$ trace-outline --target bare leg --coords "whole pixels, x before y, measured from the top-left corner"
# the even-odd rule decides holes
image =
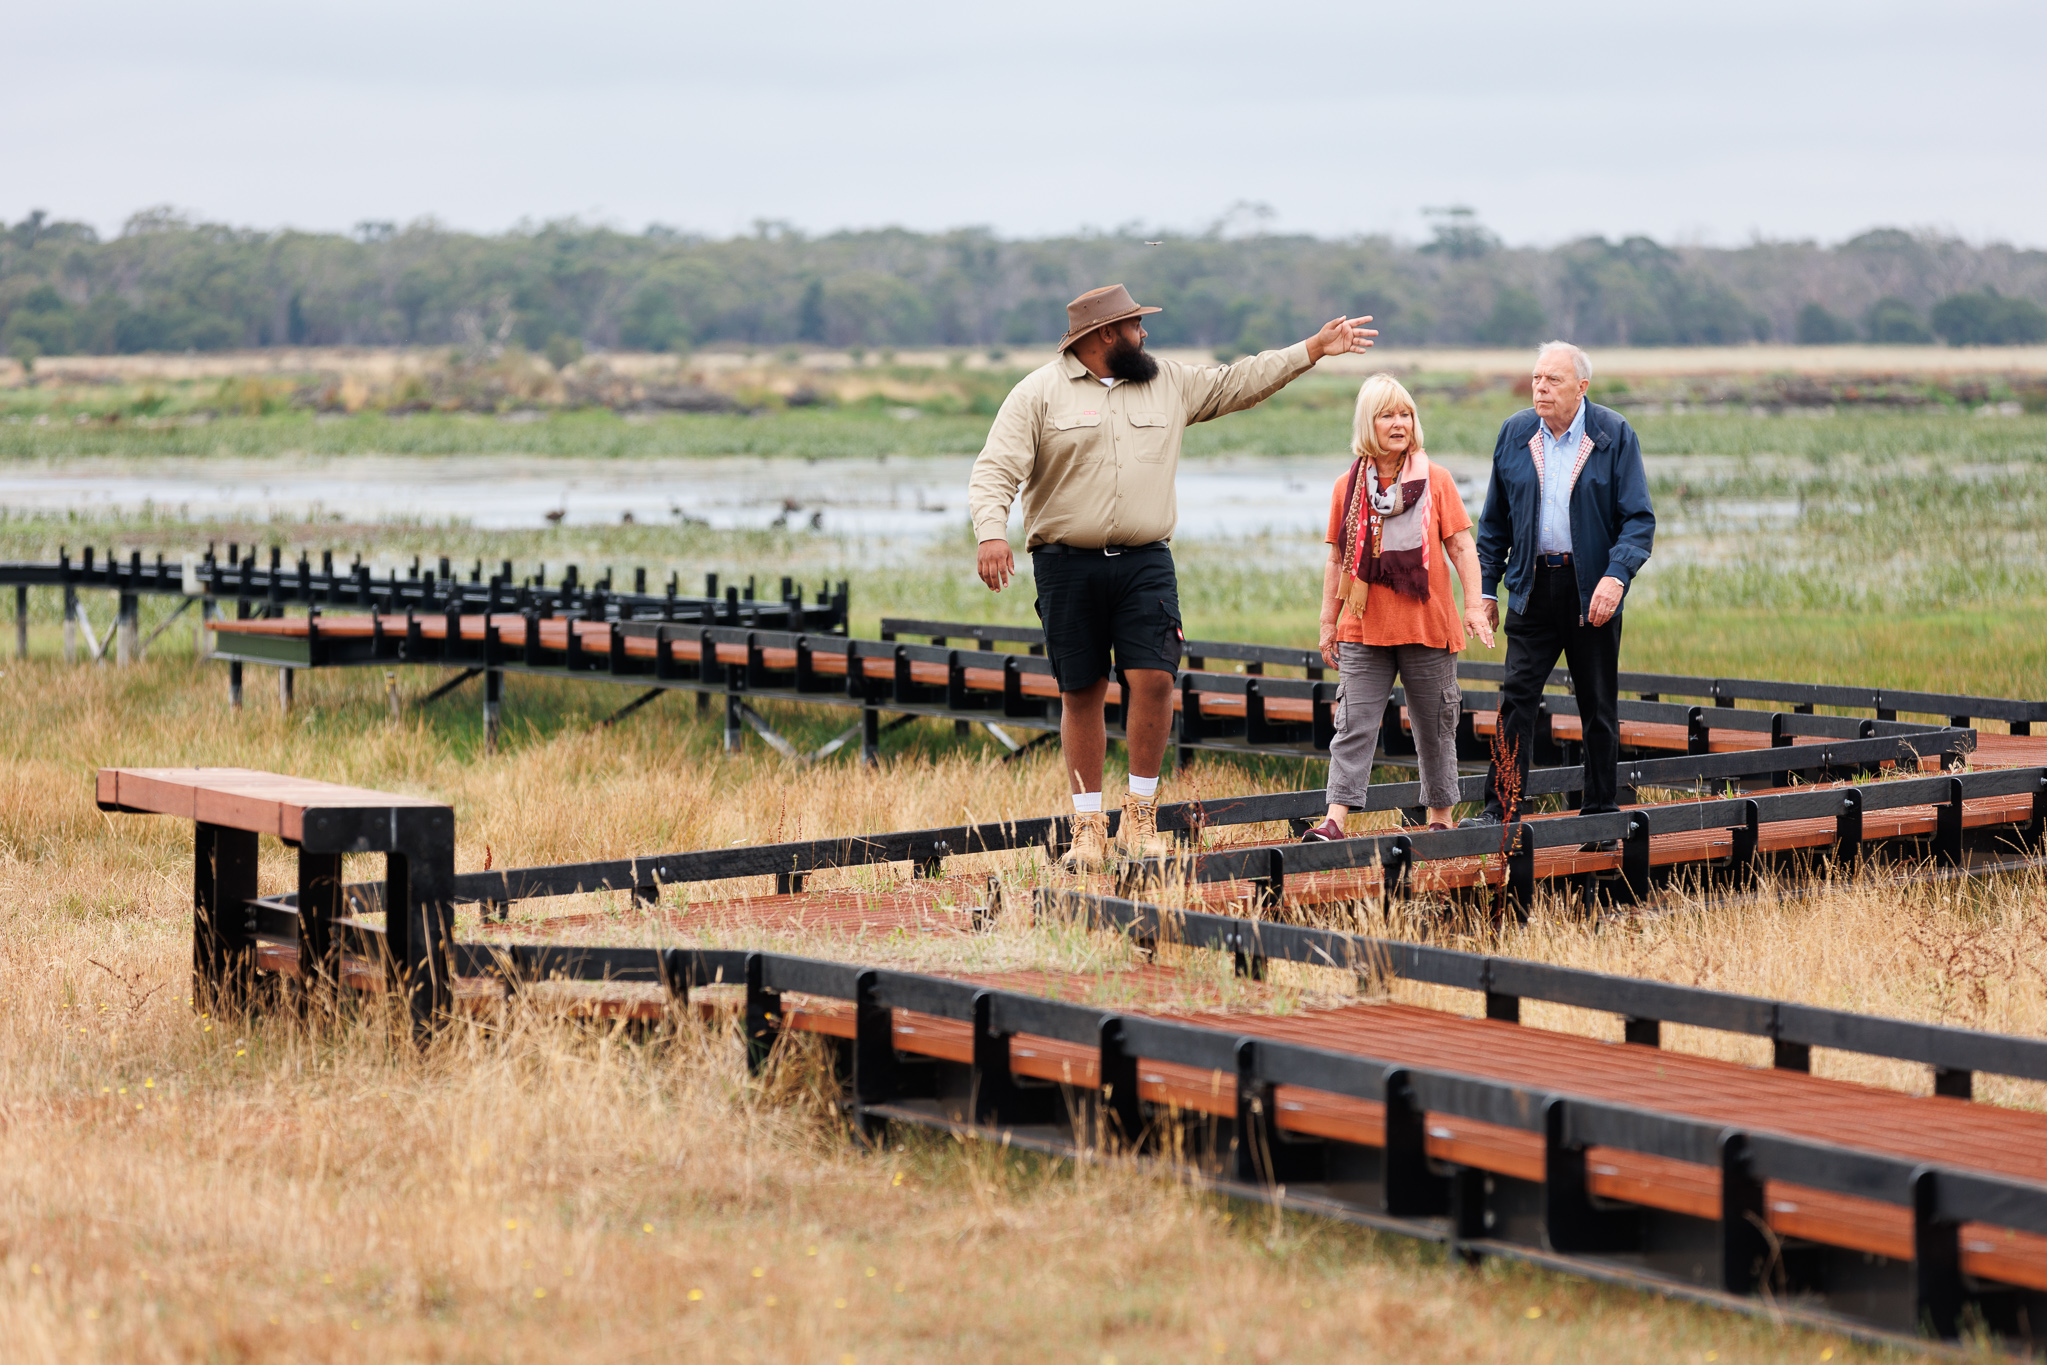
[[[1071,793],[1099,793],[1106,748],[1104,709],[1108,680],[1103,677],[1084,690],[1061,693],[1062,710],[1060,728],[1062,754]]]
[[[1432,808],[1427,809],[1427,819],[1430,824],[1440,823],[1447,825],[1454,825],[1456,821],[1452,820],[1453,808]]]
[[[1170,728],[1173,675],[1165,670],[1131,669],[1126,672],[1125,726],[1130,774],[1150,778],[1159,776]]]

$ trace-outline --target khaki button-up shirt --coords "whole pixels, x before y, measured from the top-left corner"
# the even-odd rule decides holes
[[[1028,548],[1054,542],[1084,548],[1146,544],[1171,538],[1177,522],[1175,478],[1185,426],[1256,405],[1311,367],[1305,342],[1222,366],[1195,367],[1161,358],[1157,377],[1145,383],[1119,382],[1109,389],[1068,351],[1023,379],[1003,402],[970,477],[970,509],[977,540],[1005,539],[1010,508],[1021,486]]]

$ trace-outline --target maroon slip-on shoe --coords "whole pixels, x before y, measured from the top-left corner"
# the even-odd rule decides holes
[[[1300,842],[1307,843],[1338,841],[1348,837],[1341,823],[1333,818],[1325,819],[1322,823],[1301,836]]]

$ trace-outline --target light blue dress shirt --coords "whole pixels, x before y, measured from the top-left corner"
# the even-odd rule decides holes
[[[1587,403],[1581,398],[1571,425],[1561,438],[1553,437],[1546,423],[1538,420],[1537,431],[1542,442],[1543,472],[1537,545],[1539,555],[1572,553],[1569,502],[1572,485],[1571,475],[1584,434]]]

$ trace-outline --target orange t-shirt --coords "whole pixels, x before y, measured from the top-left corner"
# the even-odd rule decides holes
[[[1372,585],[1363,619],[1346,610],[1339,619],[1338,641],[1384,646],[1419,644],[1455,650],[1463,647],[1464,635],[1452,589],[1452,570],[1443,540],[1473,525],[1451,475],[1441,464],[1430,462],[1431,516],[1435,526],[1428,542],[1429,597],[1424,601],[1408,597],[1382,583]],[[1347,466],[1332,490],[1327,543],[1337,545],[1346,509],[1345,496],[1350,474]]]

